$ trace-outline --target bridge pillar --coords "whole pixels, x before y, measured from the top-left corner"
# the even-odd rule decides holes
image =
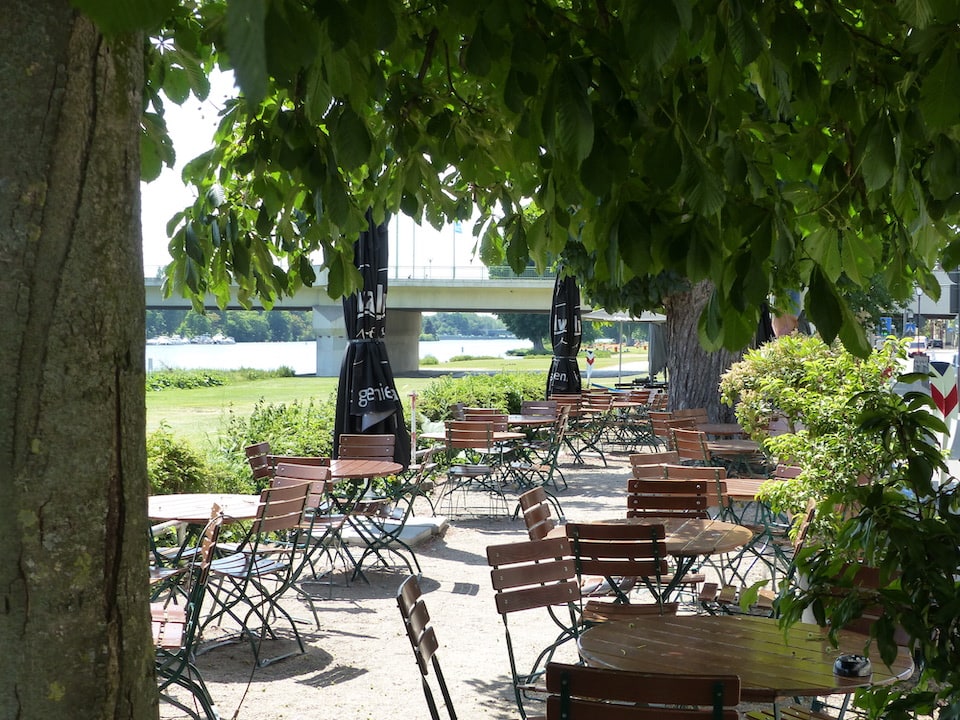
[[[329,307],[313,305],[313,324],[316,337],[316,376],[321,377],[338,377],[346,345],[346,332],[342,306]]]
[[[386,347],[392,370],[395,375],[416,372],[419,368],[419,340],[421,328],[421,312],[391,309],[388,302],[386,317]]]

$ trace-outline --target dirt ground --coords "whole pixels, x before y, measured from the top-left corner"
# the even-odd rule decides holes
[[[202,653],[196,661],[224,720],[313,720],[324,717],[352,720],[430,717],[420,686],[420,679],[394,597],[407,572],[405,568],[367,570],[368,584],[359,580],[347,584],[341,575],[334,586],[306,583],[303,588],[317,597],[312,603],[320,622],[316,627],[309,603],[291,593],[284,604],[294,616],[304,621],[300,628],[308,650],[263,668],[254,669],[251,649],[246,643],[225,645]],[[486,546],[527,539],[522,519],[452,519],[445,534],[415,548],[422,570],[421,585],[440,644],[438,655],[450,688],[457,716],[463,720],[517,718],[518,713],[512,693],[503,622],[496,612],[485,555]],[[609,468],[590,456],[585,465],[562,464],[570,488],[558,494],[569,521],[623,516],[623,491],[630,468],[626,454],[608,455]],[[510,629],[518,656],[526,666],[544,644],[542,633],[552,632],[543,613],[534,610],[511,615]],[[291,639],[265,642],[263,654],[269,657],[295,645]],[[187,717],[182,711],[161,702],[162,719]],[[568,643],[556,659],[575,661],[576,647]]]

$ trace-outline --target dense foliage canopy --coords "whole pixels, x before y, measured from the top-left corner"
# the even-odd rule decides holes
[[[215,64],[234,70],[244,96],[226,107],[214,150],[191,163],[184,175],[201,189],[197,205],[171,224],[173,263],[168,269],[171,290],[225,297],[229,280],[240,282],[243,296],[274,297],[316,280],[309,255],[322,249],[332,297],[356,285],[350,249],[369,206],[378,218],[397,211],[435,223],[470,217],[475,204],[484,213],[474,229],[484,262],[507,261],[517,269],[561,255],[588,295],[608,308],[651,309],[688,281],[710,279],[715,290],[699,326],[707,347],[742,348],[754,334],[759,302],[790,288],[809,287],[805,309],[828,341],[837,336],[858,355],[867,352],[866,339],[841,289],[864,287],[876,276],[900,299],[918,282],[934,297],[940,292],[929,273],[946,247],[945,265],[955,266],[960,244],[952,244],[960,175],[957,3],[951,0],[894,3],[878,0],[846,1],[678,0],[645,4],[626,0],[488,0],[335,0],[315,4],[295,0],[193,0],[180,4],[150,45],[145,157],[152,174],[173,155],[164,137],[160,90],[175,102],[208,92],[207,70]],[[543,212],[531,220],[521,210],[532,198]]]

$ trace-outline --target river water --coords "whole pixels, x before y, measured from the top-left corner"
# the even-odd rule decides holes
[[[316,345],[313,341],[271,343],[263,342],[238,343],[230,345],[200,344],[166,345],[146,345],[146,366],[148,372],[165,369],[219,369],[224,370],[244,368],[271,370],[284,366],[292,368],[297,375],[311,375],[316,373]],[[431,355],[442,363],[457,355],[462,355],[505,357],[508,350],[531,348],[531,342],[519,339],[485,339],[463,338],[419,343],[419,358]]]

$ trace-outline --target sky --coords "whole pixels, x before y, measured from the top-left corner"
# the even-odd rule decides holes
[[[156,181],[141,184],[144,270],[146,276],[153,277],[170,258],[167,248],[166,224],[175,213],[193,204],[197,192],[185,186],[180,179],[182,167],[189,161],[211,148],[213,136],[225,98],[233,94],[232,78],[227,75],[211,76],[211,91],[207,100],[201,103],[192,97],[180,107],[169,100],[165,102],[165,116],[173,143],[177,161],[175,169],[165,169]],[[405,216],[393,217],[390,226],[390,262],[394,277],[470,278],[483,276],[483,266],[479,259],[473,257],[474,238],[471,233],[471,226],[465,223],[462,228],[447,226],[438,231],[429,226],[418,226]]]

